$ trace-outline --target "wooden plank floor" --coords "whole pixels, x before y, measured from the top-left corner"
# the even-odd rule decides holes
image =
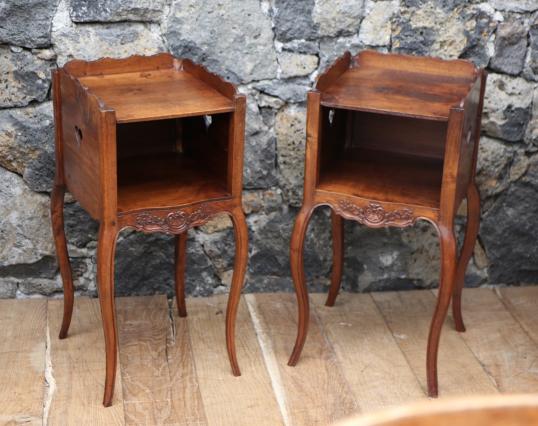
[[[242,298],[237,323],[237,347],[242,377],[232,377],[227,358],[224,335],[225,295],[187,300],[189,317],[185,319],[177,316],[174,303],[163,296],[118,298],[119,368],[113,407],[104,409],[101,404],[104,376],[104,347],[97,299],[77,298],[69,338],[62,340],[57,339],[62,313],[62,300],[0,300],[0,328],[4,336],[0,341],[0,424],[91,425],[326,425],[349,415],[418,400],[425,399],[425,352],[429,323],[435,302],[435,292],[425,290],[363,294],[341,293],[334,308],[324,307],[325,295],[312,294],[311,326],[302,357],[296,368],[286,364],[295,339],[296,309],[294,294],[248,294]],[[452,318],[447,319],[441,340],[439,362],[440,396],[525,392],[538,392],[538,287],[465,289],[463,302],[467,333],[454,332]]]

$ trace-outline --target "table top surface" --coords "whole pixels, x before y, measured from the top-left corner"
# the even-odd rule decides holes
[[[233,100],[225,96],[215,89],[188,72],[172,68],[146,71],[83,76],[79,77],[80,83],[89,89],[89,92],[97,96],[106,106],[115,110],[117,123],[122,123],[153,120],[229,112],[234,110]]]
[[[447,61],[435,58],[428,58],[405,55],[384,54],[372,51],[364,51],[351,60],[349,68],[321,90],[321,102],[323,106],[384,113],[435,120],[447,120],[452,107],[463,106],[463,101],[477,79],[478,71],[471,62],[460,60]]]

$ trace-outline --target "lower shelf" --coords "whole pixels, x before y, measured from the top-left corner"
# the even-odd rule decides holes
[[[169,153],[124,158],[118,161],[118,212],[122,213],[130,211],[152,208],[168,208],[206,200],[227,198],[231,195],[227,192],[225,179],[198,162],[179,154]]]
[[[439,208],[443,165],[442,160],[365,149],[355,148],[346,152],[321,170],[317,189],[337,193],[356,196],[378,201],[408,204],[434,208]]]

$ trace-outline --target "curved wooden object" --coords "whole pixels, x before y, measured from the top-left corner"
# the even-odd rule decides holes
[[[187,231],[175,236],[175,278],[176,300],[179,317],[186,317],[187,315],[185,299],[185,279],[187,240]]]
[[[60,337],[66,337],[73,309],[73,287],[63,223],[63,196],[66,188],[91,216],[100,223],[97,259],[97,278],[106,349],[106,375],[103,405],[108,406],[112,403],[116,370],[117,342],[114,308],[114,254],[117,234],[124,228],[133,228],[142,232],[159,232],[175,235],[175,283],[179,316],[186,316],[185,297],[185,267],[187,230],[205,223],[214,215],[225,212],[232,216],[236,237],[237,251],[226,321],[226,340],[233,374],[240,375],[234,340],[235,320],[246,269],[248,240],[246,223],[241,207],[246,97],[237,93],[235,86],[187,59],[175,58],[167,52],[148,57],[136,56],[123,59],[106,58],[95,61],[72,61],[53,72],[53,93],[55,122],[56,164],[55,184],[51,201],[52,223],[65,296],[64,316]]]
[[[466,269],[473,252],[478,234],[479,229],[480,211],[480,196],[476,184],[473,182],[469,187],[467,193],[467,222],[464,240],[457,266],[454,290],[452,298],[452,308],[456,331],[465,332],[465,327],[462,316],[461,303],[462,292],[464,285],[464,278]]]
[[[331,282],[326,302],[326,306],[333,307],[340,289],[343,272],[344,256],[344,221],[338,214],[331,210],[332,240],[332,246],[333,254],[332,267]]]
[[[350,418],[337,424],[337,426],[448,426],[456,425],[475,426],[509,426],[538,424],[538,397],[532,394],[508,395],[472,396],[447,398],[435,401],[424,401],[386,409],[378,412]]]
[[[241,375],[237,360],[235,340],[235,327],[237,314],[237,310],[239,305],[241,292],[244,282],[248,259],[248,230],[244,214],[241,208],[236,208],[230,214],[233,223],[234,229],[236,250],[235,254],[233,275],[226,313],[226,345],[233,374],[237,377]]]
[[[59,338],[63,339],[67,336],[72,316],[74,301],[74,288],[72,278],[72,274],[68,252],[64,226],[64,201],[65,187],[56,184],[53,188],[51,196],[51,217],[55,247],[64,290],[64,310],[62,323]]]
[[[427,373],[428,395],[432,397],[438,397],[437,359],[438,349],[441,332],[448,310],[454,287],[457,256],[456,258],[457,246],[453,228],[442,226],[436,226],[440,240],[441,256],[441,273],[438,298],[430,327],[427,348],[427,356],[426,360],[427,368]]]
[[[103,404],[106,407],[111,406],[114,392],[115,378],[117,366],[117,340],[115,311],[114,290],[114,258],[117,235],[117,228],[113,225],[102,223],[99,230],[97,253],[97,280],[98,290],[105,341],[106,363],[106,374]]]
[[[326,306],[334,305],[342,278],[343,244],[342,217],[372,228],[412,226],[417,220],[426,220],[435,226],[439,234],[441,253],[441,272],[439,294],[430,329],[427,348],[427,372],[428,392],[431,397],[438,396],[437,357],[442,326],[452,299],[456,329],[464,331],[461,310],[461,297],[465,271],[477,237],[479,222],[479,195],[474,181],[486,74],[467,61],[453,61],[365,51],[353,57],[347,52],[317,79],[316,89],[308,93],[305,165],[303,205],[297,217],[291,240],[291,270],[297,295],[299,315],[297,338],[288,365],[295,365],[303,348],[308,327],[308,298],[303,265],[304,240],[309,218],[317,206],[326,205],[332,209],[333,254],[333,270]],[[458,261],[453,217],[465,196],[468,200],[468,222],[465,241]]]
[[[304,249],[304,243],[309,222],[315,206],[303,205],[296,219],[291,239],[290,262],[292,277],[296,291],[298,306],[298,328],[296,340],[293,350],[288,362],[288,366],[293,366],[297,363],[305,343],[308,329],[309,317],[309,302],[304,271],[304,259],[303,255]]]

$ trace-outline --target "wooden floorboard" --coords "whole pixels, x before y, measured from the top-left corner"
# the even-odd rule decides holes
[[[538,392],[538,347],[498,297],[493,289],[484,288],[463,291],[463,316],[467,331],[461,335],[469,347],[484,366],[497,385],[500,391],[513,393],[522,392]]]
[[[46,323],[46,310],[47,302],[44,298],[39,300],[0,300],[0,332],[2,336],[0,340],[0,381],[0,424],[27,424],[36,425],[40,424],[43,416],[44,397],[46,389],[45,382]]]
[[[334,308],[324,307],[325,295],[312,294],[311,324],[304,351],[296,367],[286,366],[295,340],[297,308],[294,294],[250,294],[243,297],[239,309],[237,327],[237,350],[242,377],[233,377],[227,356],[224,331],[227,295],[187,299],[188,318],[179,318],[174,304],[163,296],[118,298],[119,367],[113,404],[109,409],[102,406],[105,368],[104,343],[98,299],[76,298],[71,328],[67,339],[58,339],[63,310],[63,300],[0,300],[0,328],[4,336],[0,341],[0,424],[97,425],[149,424],[154,425],[302,425],[329,424],[346,416],[425,398],[425,364],[426,344],[435,298],[433,291],[412,291],[363,294],[341,293]],[[439,360],[439,396],[523,392],[537,392],[538,386],[538,287],[490,289],[464,289],[463,311],[467,332],[457,333],[449,316],[442,333]]]
[[[170,374],[172,398],[175,411],[181,414],[181,420],[178,424],[188,426],[204,426],[208,424],[204,408],[197,377],[192,348],[188,318],[180,318],[177,313],[176,305],[174,300],[171,318],[172,327],[168,335],[167,346],[168,365]]]
[[[99,304],[97,299],[90,299],[86,297],[80,297],[75,300],[73,317],[67,339],[60,340],[57,336],[61,325],[63,310],[63,300],[49,300],[48,305],[48,323],[50,335],[50,353],[52,368],[52,374],[55,384],[54,391],[51,396],[51,404],[47,424],[51,426],[71,424],[82,425],[124,425],[123,395],[120,374],[116,377],[115,393],[112,407],[104,408],[102,404],[105,374],[104,339],[102,329]]]
[[[426,353],[428,333],[436,299],[432,292],[425,290],[416,291],[371,293],[374,299],[398,343],[421,384],[424,391],[426,391]],[[473,353],[465,343],[460,334],[454,330],[453,322],[445,322],[442,332],[439,349],[438,364],[439,396],[445,396],[479,394],[497,393],[497,389],[491,379]]]
[[[171,375],[169,369],[167,352],[168,334],[171,327],[169,316],[168,302],[165,295],[153,296],[116,298],[120,352],[121,376],[122,381],[125,417],[126,424],[130,425],[147,424],[175,424],[184,423],[177,406],[173,401],[172,392]]]
[[[239,378],[232,375],[225,344],[225,318],[227,294],[208,298],[193,298],[187,300],[188,320],[193,356],[200,392],[207,421],[211,425],[275,425],[282,424],[282,417],[272,387],[247,306],[242,298],[239,308],[237,320],[236,340],[238,361],[242,374]]]
[[[311,297],[324,331],[337,356],[343,373],[353,391],[362,412],[366,412],[388,406],[395,405],[425,397],[418,381],[378,309],[369,294],[354,294],[342,293],[333,307],[324,307],[326,295],[316,294]]]
[[[496,294],[499,296],[507,309],[520,324],[530,337],[538,344],[538,286],[527,286],[523,287],[508,287],[495,289]]]
[[[297,425],[326,425],[358,411],[359,407],[352,390],[342,372],[341,366],[334,351],[323,334],[315,315],[311,316],[309,332],[301,358],[295,367],[289,367],[287,363],[295,339],[297,323],[297,312],[295,296],[291,294],[256,294],[247,296],[267,341],[267,350],[273,353],[278,367],[277,375],[284,388],[276,391],[284,394],[286,419],[288,424]]]

